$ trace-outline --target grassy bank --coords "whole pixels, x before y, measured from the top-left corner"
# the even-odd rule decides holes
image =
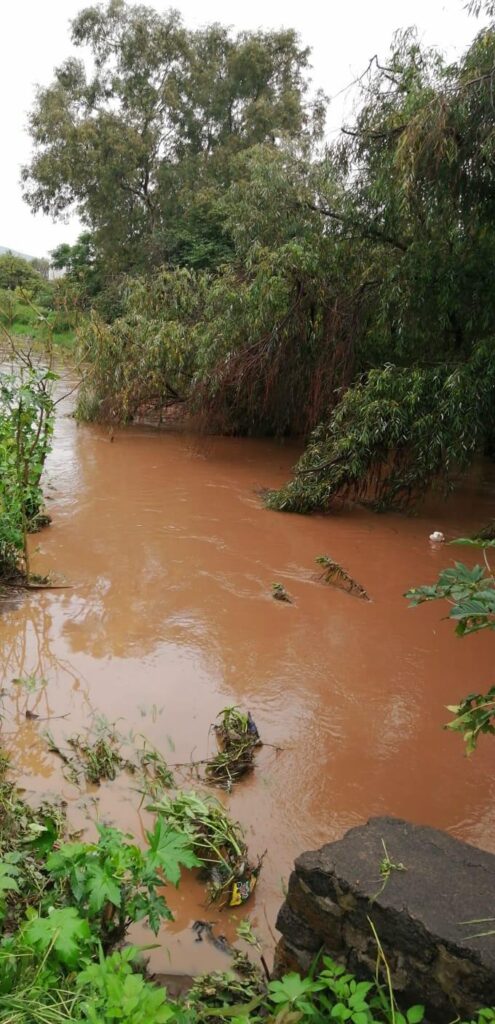
[[[20,301],[15,301],[9,315],[0,313],[0,321],[8,330],[11,335],[17,338],[30,338],[40,341],[47,341],[48,335],[59,348],[72,352],[75,344],[75,332],[65,316],[56,311],[40,307],[39,311],[34,307]]]

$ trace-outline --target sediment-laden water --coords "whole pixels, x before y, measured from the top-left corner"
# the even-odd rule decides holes
[[[47,724],[58,741],[90,724],[94,715],[104,715],[126,737],[143,734],[173,763],[203,758],[216,749],[209,727],[222,707],[236,703],[251,711],[268,746],[258,753],[256,773],[222,798],[244,825],[252,855],[267,852],[256,893],[244,910],[270,948],[276,914],[295,854],[330,840],[374,814],[392,814],[436,826],[495,851],[493,748],[487,739],[467,761],[460,738],[441,729],[448,716],[444,706],[470,691],[493,684],[493,638],[484,634],[458,641],[440,603],[411,611],[401,594],[410,586],[431,581],[460,551],[428,543],[433,528],[451,537],[466,535],[493,515],[495,473],[481,464],[452,501],[431,504],[415,517],[379,516],[357,510],[326,518],[290,516],[264,511],[258,496],[259,488],[284,482],[297,455],[297,447],[266,441],[223,439],[157,432],[141,427],[109,433],[106,427],[84,426],[61,414],[46,474],[46,494],[54,525],[31,539],[34,570],[55,572],[70,588],[13,597],[3,604],[0,620],[5,744],[12,753],[19,783],[30,793],[58,792],[68,801],[71,820],[91,830],[94,819],[110,821],[139,835],[152,818],[142,809],[130,775],[82,792],[63,778],[59,759],[48,751],[43,735]],[[204,910],[204,887],[189,877],[170,898],[177,920],[162,931],[151,959],[155,970],[193,973],[206,967],[228,967],[227,957],[208,943],[196,943],[190,925],[198,917],[219,921],[218,929],[232,938],[237,911]],[[324,553],[341,562],[373,598],[369,603],[317,582],[315,558]],[[48,681],[30,696],[11,679],[31,674]],[[281,582],[294,599],[291,605],[271,597],[271,583]],[[187,789],[192,785],[188,773],[179,769],[177,778]],[[26,721],[26,707],[41,717]]]

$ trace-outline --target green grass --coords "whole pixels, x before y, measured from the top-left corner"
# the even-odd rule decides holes
[[[18,302],[15,311],[15,317],[13,322],[9,322],[6,316],[0,315],[0,321],[14,337],[27,337],[39,340],[47,339],[47,323],[39,318],[35,310],[31,306]],[[54,344],[68,351],[73,350],[75,343],[75,332],[72,328],[57,329],[57,313],[52,310],[41,310],[42,314],[53,328],[52,336]]]

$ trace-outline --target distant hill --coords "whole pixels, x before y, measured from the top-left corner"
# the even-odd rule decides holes
[[[37,257],[23,253],[8,247],[0,246],[0,254],[4,254],[10,252],[14,255],[22,258],[28,261],[31,261]]]

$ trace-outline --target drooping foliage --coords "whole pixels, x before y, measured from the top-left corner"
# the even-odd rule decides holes
[[[491,340],[476,349],[469,361],[456,366],[441,364],[434,368],[387,366],[383,369],[373,369],[346,392],[330,420],[315,430],[296,468],[294,479],[283,489],[267,496],[267,506],[285,511],[305,512],[326,508],[334,499],[355,500],[370,504],[378,510],[388,507],[405,508],[434,482],[452,483],[459,471],[467,468],[475,455],[482,448],[486,434],[494,430],[495,366],[495,343]]]
[[[125,315],[106,328],[95,316],[81,331],[82,351],[90,367],[81,398],[84,407],[126,418],[148,401],[168,402],[187,399],[192,410],[215,429],[229,433],[304,433],[314,427],[336,402],[336,389],[350,383],[354,362],[354,334],[365,295],[347,276],[346,260],[333,261],[334,240],[321,231],[321,218],[309,205],[313,183],[306,164],[289,151],[256,146],[236,162],[237,179],[222,198],[222,217],[235,246],[230,262],[217,273],[191,269],[163,270],[128,283]]]
[[[494,398],[493,351],[495,311],[490,280],[495,241],[493,174],[495,135],[491,95],[494,71],[495,33],[492,26],[480,33],[461,62],[447,67],[436,53],[424,53],[411,35],[400,36],[388,64],[371,71],[365,101],[353,130],[349,129],[339,151],[351,174],[342,208],[326,210],[330,217],[338,216],[341,232],[354,233],[367,248],[365,261],[357,262],[358,245],[353,239],[354,267],[369,290],[367,307],[356,338],[358,377],[329,420],[316,429],[288,487],[267,499],[271,507],[295,511],[326,510],[334,497],[370,500],[376,505],[402,507],[440,477],[449,479],[492,439]]]
[[[494,127],[495,23],[483,27],[461,60],[447,64],[438,52],[422,47],[413,31],[397,34],[385,65],[373,59],[360,81],[361,94],[354,123],[323,151],[318,146],[322,109],[320,96],[311,104],[305,75],[309,56],[291,32],[233,36],[217,26],[190,34],[175,15],[160,16],[113,1],[106,9],[86,9],[73,24],[74,42],[90,46],[96,61],[92,79],[79,64],[64,64],[54,85],[41,92],[30,124],[37,151],[26,176],[32,206],[58,212],[75,202],[91,229],[94,251],[107,276],[118,280],[118,301],[93,312],[81,331],[81,352],[89,367],[80,402],[81,415],[124,419],[179,403],[213,429],[228,433],[311,435],[292,482],[267,498],[269,507],[294,511],[327,510],[336,498],[369,501],[376,507],[405,507],[433,483],[452,480],[480,450],[493,451],[495,300],[492,265],[495,253]]]

